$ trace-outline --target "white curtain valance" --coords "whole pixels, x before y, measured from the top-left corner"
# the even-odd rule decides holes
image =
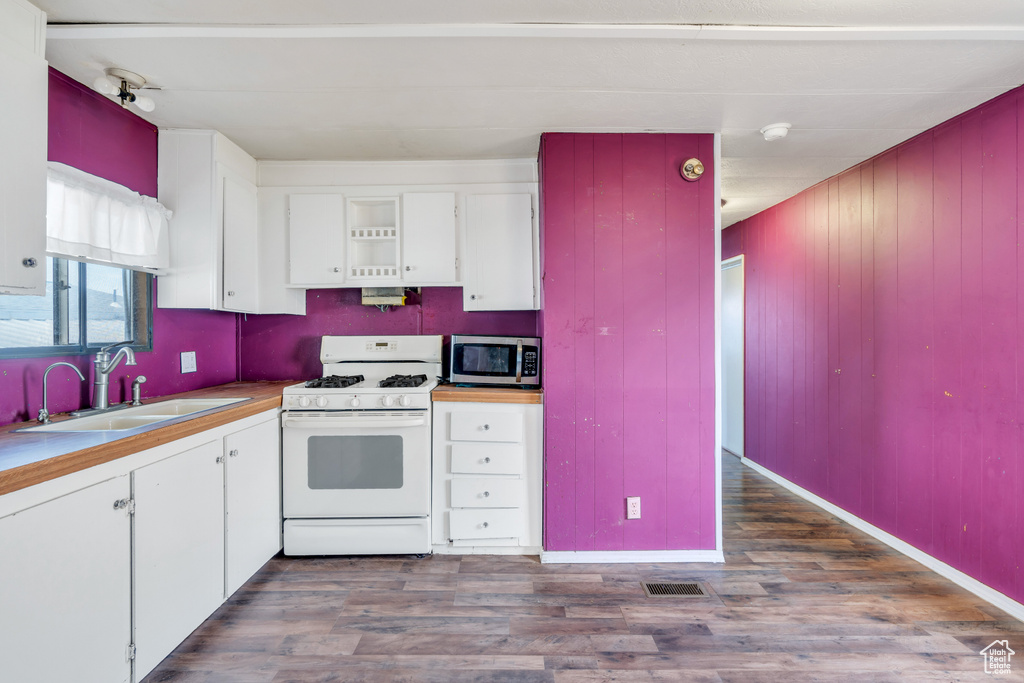
[[[113,265],[131,269],[158,272],[168,267],[168,222],[172,213],[153,198],[141,195],[123,186],[61,163],[49,162],[47,196],[47,251],[48,255]]]

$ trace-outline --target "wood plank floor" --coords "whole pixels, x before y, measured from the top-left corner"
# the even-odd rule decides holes
[[[726,564],[541,565],[535,557],[461,556],[296,559],[276,557],[146,678],[146,682],[211,683],[446,682],[491,681],[525,682],[804,681],[990,681],[978,652],[995,639],[1007,639],[1019,658],[1007,680],[1024,680],[1024,624],[860,532],[839,522],[728,457],[724,456],[724,527]],[[703,581],[711,594],[708,598],[646,599],[639,581]]]

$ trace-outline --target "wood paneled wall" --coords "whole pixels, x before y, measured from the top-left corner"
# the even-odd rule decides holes
[[[547,134],[542,137],[541,165],[544,296],[541,318],[545,396],[545,549],[557,551],[715,549],[715,421],[714,331],[715,249],[713,135],[597,134]],[[707,169],[701,181],[689,184],[679,176],[679,165],[689,157],[700,157]],[[625,496],[641,496],[642,518],[625,520]]]
[[[746,456],[1018,601],[1024,601],[1024,310],[1024,94],[1019,88],[724,231],[723,257],[746,254]]]

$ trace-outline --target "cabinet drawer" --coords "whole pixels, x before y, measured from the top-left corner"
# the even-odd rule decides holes
[[[525,492],[522,480],[503,478],[469,478],[465,479],[452,479],[451,484],[451,507],[477,507],[498,508],[521,507],[525,504]]]
[[[450,513],[450,528],[452,540],[496,538],[508,538],[521,536],[523,531],[523,517],[520,509],[453,509]]]
[[[458,411],[451,414],[451,440],[456,441],[523,442],[523,415],[519,413],[511,413]]]
[[[523,456],[523,445],[516,443],[478,443],[466,442],[451,444],[451,466],[450,471],[454,473],[477,474],[520,474],[522,470]]]

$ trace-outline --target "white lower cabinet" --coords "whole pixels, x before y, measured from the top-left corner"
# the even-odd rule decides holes
[[[19,492],[22,503],[0,509],[0,680],[34,683],[57,681],[108,683],[141,680],[281,548],[280,447],[279,411],[273,410],[64,477]]]
[[[126,507],[115,507],[115,501],[130,499],[129,476],[122,475],[52,500],[0,519],[0,680],[24,683],[44,683],[52,681],[74,681],[78,683],[103,683],[126,682],[131,679],[131,663],[127,654],[131,640],[131,576],[130,516]]]
[[[541,532],[542,404],[435,401],[433,437],[433,543],[436,552],[493,552],[497,551],[526,553],[539,551],[542,542]]]
[[[135,517],[133,538],[134,554],[134,625],[137,680],[150,671],[215,610],[224,599],[224,475],[222,442],[215,440],[138,470],[132,474]]]
[[[226,551],[225,598],[234,593],[282,547],[280,423],[275,419],[229,435],[224,438],[225,464]]]

